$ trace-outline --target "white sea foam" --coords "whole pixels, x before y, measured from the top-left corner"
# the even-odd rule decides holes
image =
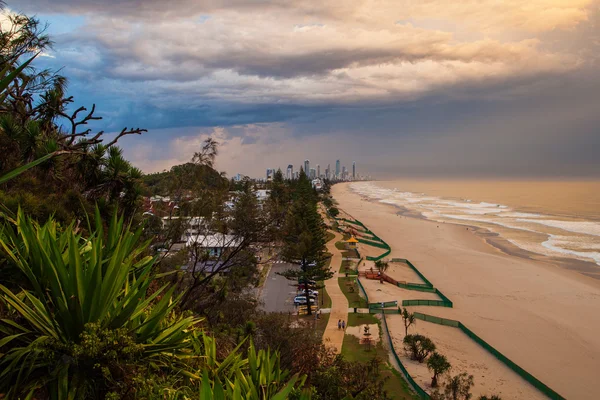
[[[562,247],[558,244],[566,244],[562,241],[555,239],[557,235],[549,235],[549,239],[543,242],[542,246],[552,251],[571,257],[582,259],[593,260],[596,264],[600,265],[600,252],[588,251],[578,251]]]
[[[588,221],[574,221],[552,220],[535,220],[531,221],[527,220],[529,222],[533,222],[539,224],[545,225],[550,227],[557,228],[567,231],[589,235],[600,236],[600,223]],[[520,218],[519,221],[523,221]]]
[[[425,194],[405,191],[400,188],[386,189],[369,182],[351,183],[352,190],[364,196],[377,200],[382,203],[405,207],[410,210],[419,212],[426,218],[437,221],[451,221],[455,223],[482,226],[502,235],[505,239],[522,249],[545,255],[569,257],[588,261],[593,260],[600,266],[600,242],[598,238],[600,234],[600,223],[591,221],[566,220],[539,213],[520,212],[502,204],[490,202],[474,202],[470,199],[457,200],[438,197]],[[525,237],[517,231],[535,233],[530,237]],[[556,235],[556,229],[560,229],[565,232],[571,232],[563,235]],[[538,235],[543,235],[544,239],[540,240]],[[507,229],[493,228],[497,226]]]

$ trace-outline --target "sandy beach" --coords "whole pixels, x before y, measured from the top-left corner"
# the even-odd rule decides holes
[[[599,281],[565,269],[550,261],[536,260],[510,255],[490,245],[480,236],[462,226],[396,215],[397,211],[393,206],[366,201],[349,190],[348,183],[333,186],[332,193],[341,208],[365,224],[392,247],[391,257],[407,258],[438,288],[455,303],[453,309],[437,307],[412,307],[412,310],[461,321],[494,347],[532,374],[568,399],[597,399],[600,393],[600,382],[597,378],[600,367],[600,287]],[[431,336],[439,336],[440,341],[449,340],[451,344],[443,344],[448,350],[451,346],[456,365],[467,365],[471,356],[477,358],[473,363],[490,362],[488,369],[498,369],[497,373],[486,372],[498,386],[501,381],[505,398],[521,398],[528,388],[522,381],[502,378],[502,366],[471,355],[478,352],[467,343],[464,347],[440,331],[450,329],[419,321]],[[388,274],[398,280],[407,279],[410,274],[395,267],[388,270]],[[400,293],[377,292],[377,288],[371,287],[377,298],[388,300],[387,295],[402,297]],[[389,286],[373,281],[369,285]],[[463,333],[451,332],[452,337]]]
[[[411,326],[409,333],[418,333],[430,338],[436,345],[436,350],[447,357],[452,365],[451,374],[466,372],[474,377],[474,385],[471,391],[475,400],[481,396],[494,394],[498,395],[503,399],[545,399],[546,397],[534,387],[521,380],[519,376],[509,369],[492,355],[484,350],[459,329],[435,324],[418,320],[415,326]],[[432,374],[427,368],[426,364],[411,360],[403,350],[404,326],[400,315],[387,315],[387,319],[393,342],[402,362],[419,385],[426,390],[431,389],[431,380]],[[440,378],[440,383],[446,379],[447,374]]]

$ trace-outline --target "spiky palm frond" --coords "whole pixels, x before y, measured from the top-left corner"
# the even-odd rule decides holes
[[[141,229],[133,231],[114,215],[105,237],[100,216],[96,211],[96,226],[89,238],[83,238],[76,230],[74,224],[62,228],[52,219],[41,225],[19,212],[17,217],[0,230],[0,246],[8,260],[22,272],[31,289],[15,293],[0,284],[0,299],[15,318],[0,321],[0,348],[7,349],[0,359],[0,392],[6,393],[9,398],[27,395],[42,387],[57,393],[57,398],[67,398],[70,391],[84,390],[90,383],[89,363],[73,349],[91,329],[104,335],[116,330],[130,339],[134,348],[139,345],[139,358],[159,367],[176,366],[178,357],[188,357],[190,353],[191,327],[199,320],[192,317],[169,318],[178,300],[166,284],[150,295],[146,293],[152,280],[151,271],[156,259],[142,255],[148,243],[140,243]]]

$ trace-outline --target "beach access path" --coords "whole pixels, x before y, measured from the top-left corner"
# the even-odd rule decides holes
[[[340,251],[335,246],[336,242],[342,240],[342,236],[339,233],[331,231],[336,236],[327,243],[327,250],[332,256],[330,264],[330,268],[334,271],[334,276],[324,282],[327,292],[331,299],[332,304],[329,319],[323,335],[323,343],[329,347],[333,347],[338,354],[341,353],[344,336],[344,330],[339,329],[337,324],[340,319],[347,322],[349,304],[338,283],[338,277],[341,276],[339,272],[342,262],[342,256]]]

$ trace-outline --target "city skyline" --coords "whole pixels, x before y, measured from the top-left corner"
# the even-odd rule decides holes
[[[296,171],[294,171],[294,164],[287,164],[287,168],[276,167],[266,168],[264,176],[252,176],[248,175],[248,177],[256,179],[264,179],[268,181],[272,180],[276,171],[280,170],[284,179],[297,179],[300,170],[304,171],[309,179],[313,179],[350,180],[355,180],[362,179],[370,175],[357,173],[356,161],[352,161],[352,168],[351,170],[344,165],[340,159],[336,159],[336,171],[331,171],[330,163],[328,163],[324,171],[321,172],[320,164],[316,164],[316,168],[310,168],[310,159],[305,159],[300,165]],[[240,180],[244,174],[238,173],[233,176],[233,180]]]
[[[365,14],[365,2],[276,2],[217,2],[138,0],[127,1],[23,0],[7,3],[6,12],[21,11],[40,18],[55,45],[32,63],[36,68],[58,70],[69,78],[69,95],[74,95],[74,108],[96,104],[96,112],[104,120],[90,122],[90,128],[116,133],[126,125],[149,129],[141,138],[127,137],[119,141],[126,157],[145,172],[158,172],[189,161],[208,136],[221,143],[215,167],[233,177],[239,171],[258,176],[270,165],[285,165],[308,154],[324,166],[332,149],[381,178],[400,176],[495,176],[600,177],[598,96],[600,85],[598,40],[600,13],[597,0],[541,0],[522,6],[521,2],[484,0],[463,2],[441,1],[401,3],[385,0]]]

